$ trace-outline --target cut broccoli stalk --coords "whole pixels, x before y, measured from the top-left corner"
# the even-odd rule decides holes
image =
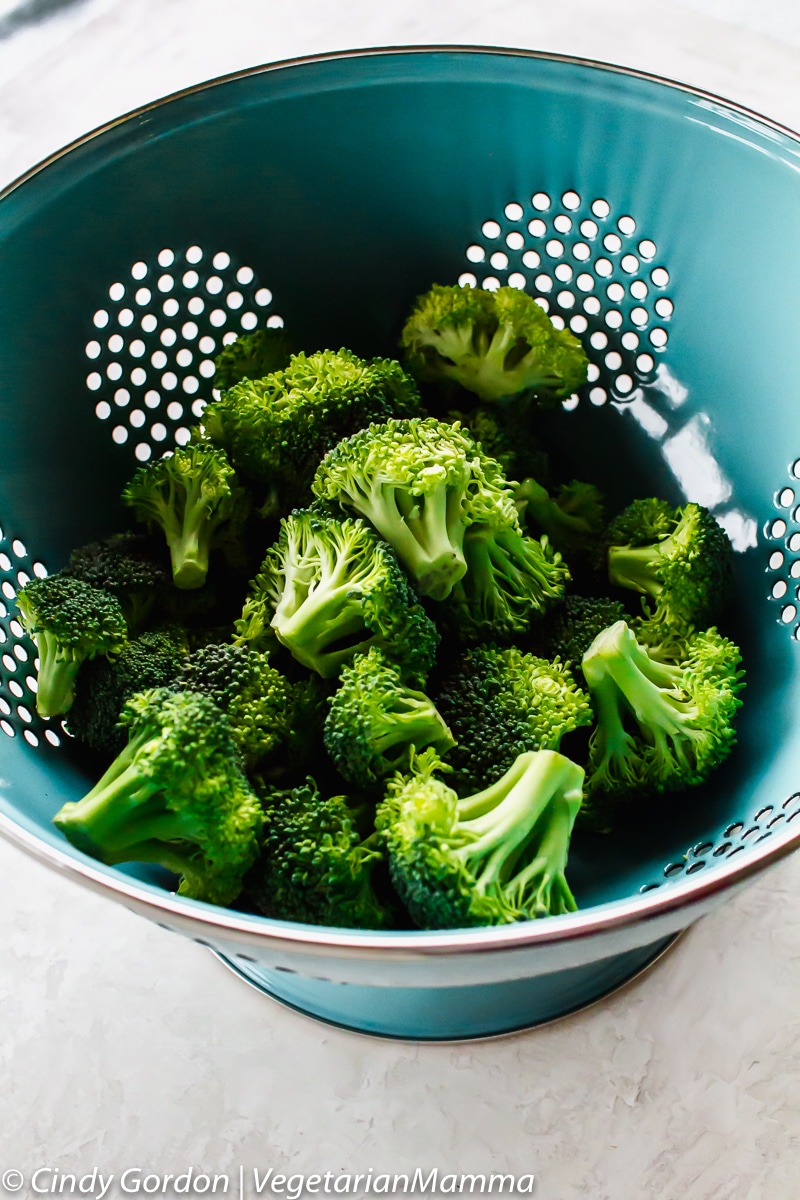
[[[68,712],[73,703],[76,680],[83,661],[81,657],[64,656],[62,645],[54,634],[46,631],[39,631],[35,638],[39,661],[39,669],[37,675],[37,695],[36,706],[38,714],[46,719]]]
[[[426,929],[504,923],[574,911],[576,904],[565,875],[570,835],[582,798],[583,769],[559,753],[543,750],[520,754],[508,771],[489,788],[460,800],[452,789],[433,776],[439,762],[430,750],[417,758],[411,776],[396,775],[378,812],[377,825],[386,838],[393,882],[416,924]]]

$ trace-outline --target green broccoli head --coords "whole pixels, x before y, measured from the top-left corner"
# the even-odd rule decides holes
[[[212,385],[220,391],[226,391],[246,379],[257,380],[287,367],[291,358],[291,350],[287,336],[283,330],[269,327],[241,334],[231,343],[224,346],[215,359],[216,370]]]
[[[258,860],[248,876],[247,890],[258,911],[271,918],[338,927],[379,929],[391,926],[391,913],[377,900],[371,876],[382,855],[379,839],[372,835],[363,840],[356,828],[355,815],[344,796],[322,796],[315,782],[309,778],[302,786],[281,791],[258,784],[264,815],[264,835]]]
[[[197,441],[144,465],[136,473],[122,493],[123,502],[133,509],[137,518],[162,530],[169,548],[175,586],[184,589],[202,588],[208,572],[210,551],[236,536],[249,508],[248,500],[223,450],[207,442]]]
[[[480,404],[468,411],[452,410],[446,416],[450,423],[459,423],[462,428],[477,444],[484,455],[496,460],[509,481],[520,479],[533,472],[540,478],[545,478],[549,470],[549,460],[538,435],[530,404],[517,397],[512,405]]]
[[[490,526],[517,521],[512,490],[496,461],[483,455],[478,446],[457,424],[450,425],[428,417],[374,424],[334,446],[319,466],[312,488],[320,499],[337,502],[366,518],[393,548],[422,595],[443,600],[467,570],[463,548],[465,532],[471,524],[479,520]]]
[[[280,534],[253,583],[237,627],[238,644],[252,643],[257,647],[270,627],[298,661],[324,678],[336,678],[345,664],[374,645],[384,651],[409,679],[424,679],[433,663],[439,640],[435,625],[415,601],[393,550],[360,519],[324,517],[307,510],[297,510],[281,522]]]
[[[518,508],[533,524],[540,533],[546,535],[554,547],[564,553],[589,551],[594,546],[605,525],[604,509],[601,493],[594,485],[575,480],[560,487],[554,499],[534,478],[528,478],[516,489],[515,498]]]
[[[738,648],[714,628],[687,636],[669,660],[654,657],[626,622],[620,620],[600,633],[583,657],[582,667],[598,722],[590,742],[585,820],[597,829],[609,829],[617,806],[651,793],[663,793],[701,784],[732,751],[736,738],[733,721],[741,703],[739,695],[744,683]]]
[[[269,654],[225,643],[212,643],[195,650],[183,663],[175,683],[176,689],[196,691],[207,695],[226,713],[233,739],[242,754],[246,766],[249,770],[290,738],[297,716],[293,684],[269,663]]]
[[[171,584],[171,574],[166,566],[161,562],[149,539],[140,534],[125,532],[84,546],[72,551],[68,563],[59,574],[76,578],[112,594],[119,600],[124,612],[130,635],[134,636],[146,624],[156,603]]]
[[[406,765],[410,751],[432,746],[442,755],[455,744],[453,737],[432,701],[423,692],[409,688],[404,682],[401,671],[379,650],[373,647],[343,668],[338,688],[332,699],[324,730],[324,744],[340,774],[350,783],[367,788]]]
[[[532,297],[514,288],[502,287],[493,292],[478,289],[436,285],[426,294],[418,298],[401,334],[401,346],[405,349],[408,368],[417,378],[454,381],[488,403],[508,397],[530,392],[546,404],[568,396],[586,380],[588,361],[579,340],[566,330],[559,330]]]
[[[309,484],[322,456],[341,439],[373,422],[393,417],[416,416],[420,411],[420,400],[415,383],[395,361],[382,359],[364,360],[345,349],[295,355],[286,368],[261,379],[245,380],[226,391],[218,402],[208,406],[203,415],[203,426],[209,439],[224,447],[242,477],[266,496],[269,505],[286,507],[306,501]]]
[[[693,502],[673,510],[659,500],[636,501],[608,527],[608,572],[611,583],[636,591],[656,602],[654,620],[677,628],[678,635],[692,628],[708,626],[730,600],[733,584],[733,554],[730,539],[707,508]]]
[[[415,923],[425,929],[501,924],[573,911],[577,906],[564,874],[572,828],[581,803],[584,770],[565,757],[547,749],[518,755],[510,769],[489,787],[462,800],[434,774],[439,762],[429,750],[417,758],[411,773],[393,777],[375,820],[386,842],[392,881]]]
[[[546,536],[539,540],[522,534],[515,521],[504,527],[475,523],[466,532],[463,547],[468,572],[455,586],[447,602],[449,622],[462,641],[508,640],[527,631],[532,622],[563,596],[570,573],[559,552],[552,548]]]
[[[551,661],[511,647],[484,645],[465,650],[442,683],[435,697],[438,708],[456,740],[456,748],[448,755],[457,791],[481,789],[507,771],[520,753],[541,749],[559,750],[562,738],[577,728],[590,725],[593,719],[588,695],[578,686],[568,666],[557,658]]]
[[[255,861],[263,819],[260,806],[244,775],[225,715],[206,695],[160,688],[138,693],[126,702],[120,719],[129,731],[129,743],[83,800],[65,804],[54,819],[55,824],[76,847],[105,863],[156,862],[180,876],[179,894],[223,906],[234,902],[242,888],[244,875]]]
[[[118,723],[125,702],[136,693],[150,689],[170,686],[175,680],[187,653],[185,634],[175,626],[159,630],[146,632],[127,643],[113,661],[102,656],[85,665],[78,678],[75,690],[75,699],[68,716],[68,732],[98,752],[113,758],[123,749],[127,741],[127,729]]]
[[[87,660],[119,653],[127,642],[127,626],[121,606],[116,597],[79,579],[59,574],[30,581],[18,592],[17,605],[22,625],[35,642],[39,661],[37,676],[37,711],[44,719],[68,712],[74,700],[74,688],[81,664]]]

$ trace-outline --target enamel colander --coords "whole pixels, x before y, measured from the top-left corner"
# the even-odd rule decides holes
[[[263,67],[191,89],[96,130],[26,174],[0,198],[0,831],[60,872],[211,948],[247,980],[289,1005],[353,1029],[420,1039],[475,1037],[526,1027],[572,1010],[611,990],[656,958],[677,933],[800,843],[800,138],[774,123],[699,91],[607,65],[512,50],[413,48],[334,55]],[[86,792],[90,783],[61,720],[41,721],[34,712],[34,650],[15,616],[15,594],[29,578],[61,567],[70,548],[120,528],[119,490],[137,464],[186,441],[210,393],[214,354],[239,331],[282,324],[305,349],[346,346],[365,356],[395,355],[397,332],[414,297],[435,282],[522,287],[582,339],[591,362],[589,383],[548,421],[546,437],[575,473],[604,487],[612,507],[644,494],[707,505],[730,534],[736,553],[736,602],[726,631],[741,643],[748,675],[736,750],[710,784],[634,812],[615,835],[575,837],[568,868],[579,912],[501,928],[379,934],[296,925],[216,908],[176,896],[152,867],[106,868],[67,844],[50,824],[56,809]]]

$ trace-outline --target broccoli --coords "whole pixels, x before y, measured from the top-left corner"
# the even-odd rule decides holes
[[[636,591],[656,602],[654,620],[678,627],[678,632],[710,624],[728,601],[732,591],[733,560],[731,543],[726,533],[706,508],[694,502],[673,510],[661,500],[635,500],[608,528],[608,573],[611,584]]]
[[[568,396],[586,380],[588,361],[579,340],[568,331],[556,329],[549,317],[530,295],[513,288],[502,287],[493,292],[477,289],[435,285],[429,292],[418,298],[401,334],[401,345],[406,351],[408,368],[417,378],[451,380],[477,395],[482,402],[492,402],[522,393],[534,393],[541,402],[550,403]]]
[[[346,663],[375,644],[401,667],[406,678],[424,679],[432,665],[439,639],[437,628],[414,599],[394,552],[361,519],[324,517],[306,510],[297,510],[282,521],[278,542],[267,554],[236,627],[238,644],[251,643],[258,649],[271,625],[278,639],[298,661],[324,678],[335,678]]]
[[[228,644],[208,644],[194,651],[183,663],[175,681],[175,689],[197,691],[209,696],[227,715],[233,739],[242,754],[246,766],[249,770],[289,738],[297,715],[292,683],[270,664],[268,654]]]
[[[596,542],[597,537],[604,528],[605,518],[601,494],[595,486],[575,480],[560,487],[554,499],[549,494],[534,478],[526,478],[516,491],[515,500],[521,513],[525,514],[556,548],[564,553],[589,550]]]
[[[383,856],[380,839],[373,833],[363,840],[356,827],[357,814],[350,808],[344,796],[323,797],[314,781],[309,778],[303,785],[289,790],[278,790],[258,785],[265,821],[261,853],[247,880],[247,892],[260,912],[272,918],[348,928],[382,929],[391,925],[391,913],[376,897],[372,880],[373,869]]]
[[[548,655],[556,656],[579,668],[583,656],[597,636],[605,629],[619,621],[628,619],[628,615],[622,603],[604,596],[590,597],[571,594],[566,596],[563,603],[552,611],[543,639],[543,648]]]
[[[324,730],[324,745],[345,781],[366,788],[405,765],[411,748],[419,750],[430,745],[443,754],[455,744],[453,737],[432,701],[424,693],[407,687],[398,668],[373,646],[366,654],[358,655],[352,663],[343,668],[338,688],[332,699]]]
[[[568,666],[556,658],[551,661],[512,647],[500,648],[494,645],[482,645],[465,650],[446,676],[435,696],[437,707],[456,739],[456,748],[448,754],[457,790],[479,790],[510,768],[519,753],[541,749],[559,750],[562,738],[574,729],[592,724],[592,712],[588,696],[576,683]]]
[[[255,860],[263,820],[260,806],[243,773],[226,717],[208,696],[160,688],[138,693],[126,701],[120,721],[130,730],[129,743],[83,800],[65,804],[53,820],[59,830],[79,849],[109,865],[130,862],[155,862],[181,876],[179,894],[223,906],[234,902],[241,891],[244,875]]]
[[[23,627],[36,643],[38,660],[36,709],[41,718],[49,718],[68,712],[73,702],[75,684],[82,662],[99,656],[119,654],[127,640],[127,628],[123,611],[116,597],[81,580],[57,574],[43,579],[35,579],[26,584],[17,595],[17,605]]]
[[[220,391],[225,391],[246,379],[260,379],[288,366],[291,356],[291,349],[283,329],[266,328],[241,334],[231,343],[224,346],[215,359],[216,370],[212,385]]]
[[[584,770],[562,755],[548,749],[519,754],[509,770],[489,787],[460,801],[455,791],[433,775],[439,761],[429,750],[417,758],[412,774],[395,776],[377,813],[376,825],[386,840],[392,882],[415,923],[424,928],[448,928],[499,924],[574,911],[576,904],[564,874],[572,828],[581,803]]]
[[[248,501],[223,450],[200,440],[144,465],[138,470],[122,493],[123,502],[133,508],[137,518],[163,530],[170,551],[174,583],[179,589],[195,589],[203,586],[208,570],[210,551],[237,533],[247,513]]]
[[[443,600],[467,570],[463,549],[464,535],[469,525],[480,520],[491,526],[517,521],[512,492],[497,461],[483,456],[477,444],[456,425],[448,425],[432,418],[376,423],[338,444],[321,462],[312,486],[316,496],[348,506],[367,519],[392,546],[422,595]]]
[[[202,425],[208,438],[224,447],[243,479],[266,496],[265,511],[307,502],[308,487],[321,457],[341,439],[371,423],[395,416],[415,416],[422,410],[415,383],[394,360],[362,360],[346,349],[295,355],[286,368],[259,380],[246,380],[224,392],[219,401],[205,408]]]
[[[114,660],[99,658],[85,665],[78,678],[75,689],[75,700],[69,711],[67,724],[70,734],[89,745],[94,750],[113,758],[123,749],[127,740],[127,730],[118,723],[124,704],[134,694],[148,689],[169,686],[175,681],[187,651],[185,636],[176,626],[143,633],[126,644]]]
[[[598,722],[590,741],[585,820],[597,829],[608,829],[616,804],[647,794],[671,791],[703,783],[732,750],[736,737],[732,722],[741,703],[739,696],[744,681],[738,648],[714,628],[689,635],[671,661],[656,659],[625,621],[619,621],[599,634],[583,657],[582,666]]]
[[[523,535],[514,521],[505,527],[493,527],[478,522],[467,530],[464,540],[464,552],[468,572],[454,587],[447,603],[451,623],[457,636],[465,642],[492,639],[506,640],[527,631],[532,621],[562,597],[571,575],[559,552],[553,550],[545,536],[539,540]]]
[[[117,597],[122,607],[130,635],[133,636],[144,627],[151,615],[154,603],[171,583],[171,574],[157,559],[147,538],[140,534],[125,532],[84,546],[72,551],[68,563],[59,574],[80,579]]]

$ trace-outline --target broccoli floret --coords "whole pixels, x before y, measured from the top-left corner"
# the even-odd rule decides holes
[[[549,625],[543,640],[544,648],[549,655],[556,656],[579,668],[583,656],[597,636],[605,629],[619,621],[628,619],[628,615],[622,603],[604,596],[589,597],[572,594],[565,597],[563,604],[554,609],[549,620]]]
[[[505,286],[492,292],[479,289],[435,285],[429,292],[419,298],[401,334],[401,345],[406,351],[408,369],[419,379],[451,379],[487,402],[522,393],[532,393],[546,403],[567,397],[586,380],[588,362],[580,342],[569,331],[557,329],[542,308],[527,293]]]
[[[478,522],[467,530],[464,540],[464,554],[468,569],[466,575],[455,585],[447,602],[450,622],[459,638],[465,642],[491,639],[506,640],[528,630],[532,621],[562,597],[570,575],[567,565],[544,536],[539,540],[523,535],[515,521],[504,527],[492,527]]]
[[[171,583],[171,573],[157,559],[148,539],[140,534],[125,532],[84,546],[72,551],[68,563],[59,574],[80,579],[117,597],[122,607],[131,637],[143,628],[150,617],[155,603]]]
[[[79,579],[57,574],[43,579],[35,579],[26,584],[17,595],[17,605],[22,625],[35,642],[39,659],[36,707],[40,717],[48,718],[68,712],[73,703],[75,683],[82,663],[102,655],[108,656],[120,653],[127,640],[127,628],[123,611],[116,597]]]
[[[396,416],[416,416],[420,411],[420,400],[415,383],[394,360],[363,360],[346,349],[295,355],[286,368],[259,380],[246,380],[224,393],[218,402],[208,406],[203,415],[203,428],[210,439],[225,448],[241,476],[266,496],[266,511],[307,502],[308,488],[319,461],[336,442],[373,422]]]
[[[422,595],[443,600],[467,570],[462,544],[467,527],[479,520],[490,526],[517,521],[513,494],[497,461],[484,457],[476,443],[457,426],[429,419],[391,420],[381,425],[375,424],[338,444],[321,462],[313,483],[313,491],[320,498],[341,503],[367,519],[392,546]]]
[[[245,492],[238,484],[236,475],[223,450],[206,442],[195,442],[142,466],[121,494],[123,502],[133,508],[137,518],[163,530],[170,551],[174,584],[181,589],[199,589],[205,581],[208,570],[210,551],[237,533],[247,513],[248,503]]]
[[[652,615],[655,621],[678,627],[678,632],[708,625],[716,618],[730,598],[732,590],[733,557],[731,543],[726,533],[706,508],[693,502],[673,510],[659,501],[637,500],[608,527],[608,572],[611,583],[640,593],[657,602]]]
[[[342,670],[339,686],[332,699],[324,730],[324,743],[337,769],[348,782],[366,788],[407,764],[410,750],[432,746],[442,755],[456,743],[432,701],[422,692],[405,686],[400,670],[374,647]]]
[[[608,829],[617,805],[649,793],[661,793],[701,784],[730,753],[736,741],[733,719],[741,703],[739,696],[744,680],[738,648],[714,628],[688,636],[671,661],[655,658],[624,621],[619,621],[599,634],[584,656],[582,665],[598,723],[591,739],[587,783],[586,821],[597,829]]]
[[[255,905],[266,917],[347,928],[381,929],[391,925],[391,914],[378,900],[373,889],[372,872],[383,856],[380,840],[374,833],[363,840],[356,827],[356,816],[343,795],[324,797],[310,777],[303,785],[286,791],[259,786],[265,821],[263,842],[259,858],[248,877],[247,890]]]
[[[212,386],[221,391],[225,391],[246,379],[260,379],[288,366],[292,352],[284,330],[270,327],[241,334],[231,343],[224,346],[215,359],[216,370]]]
[[[68,716],[68,729],[72,735],[100,753],[114,758],[125,747],[128,731],[118,723],[124,704],[134,694],[148,689],[169,686],[175,681],[188,650],[182,630],[172,627],[161,630],[146,632],[126,644],[114,660],[99,658],[85,665],[78,678],[75,690],[75,699]]]
[[[515,499],[519,509],[536,527],[540,533],[546,534],[553,546],[565,553],[584,551],[591,548],[604,528],[605,518],[601,493],[595,486],[575,480],[560,487],[554,499],[534,478],[527,478],[516,490]]]
[[[574,911],[576,904],[564,874],[571,833],[582,798],[583,769],[564,756],[548,749],[518,755],[510,769],[487,789],[460,800],[455,791],[434,776],[437,760],[428,750],[417,759],[413,773],[394,777],[376,817],[376,826],[385,836],[392,882],[415,923],[424,928],[448,928],[499,924]]]
[[[324,678],[334,678],[357,653],[364,653],[373,645],[384,650],[409,679],[424,679],[433,664],[439,636],[433,623],[421,607],[413,602],[413,594],[392,550],[362,520],[327,518],[306,510],[298,510],[283,520],[277,544],[268,552],[236,627],[238,644],[251,643],[258,647],[270,625],[279,640],[298,661]]]
[[[454,769],[454,782],[458,792],[482,789],[511,767],[518,754],[539,749],[559,750],[562,738],[574,729],[591,724],[593,719],[588,695],[578,686],[568,666],[556,658],[551,661],[512,647],[501,648],[490,645],[471,648],[463,652],[441,685],[435,697],[437,706],[456,739],[456,748],[448,754],[448,760]]]
[[[291,682],[270,664],[268,654],[228,644],[208,644],[194,651],[184,662],[175,682],[176,689],[196,691],[208,695],[227,715],[233,739],[240,750],[247,768],[251,768],[289,738],[297,715],[294,691]]]
[[[198,693],[152,689],[129,698],[120,717],[130,734],[129,743],[83,800],[63,805],[53,822],[77,848],[105,863],[155,862],[181,876],[179,894],[221,905],[231,904],[241,892],[243,877],[256,858],[263,819],[260,806],[243,773],[226,717],[211,699]]]

